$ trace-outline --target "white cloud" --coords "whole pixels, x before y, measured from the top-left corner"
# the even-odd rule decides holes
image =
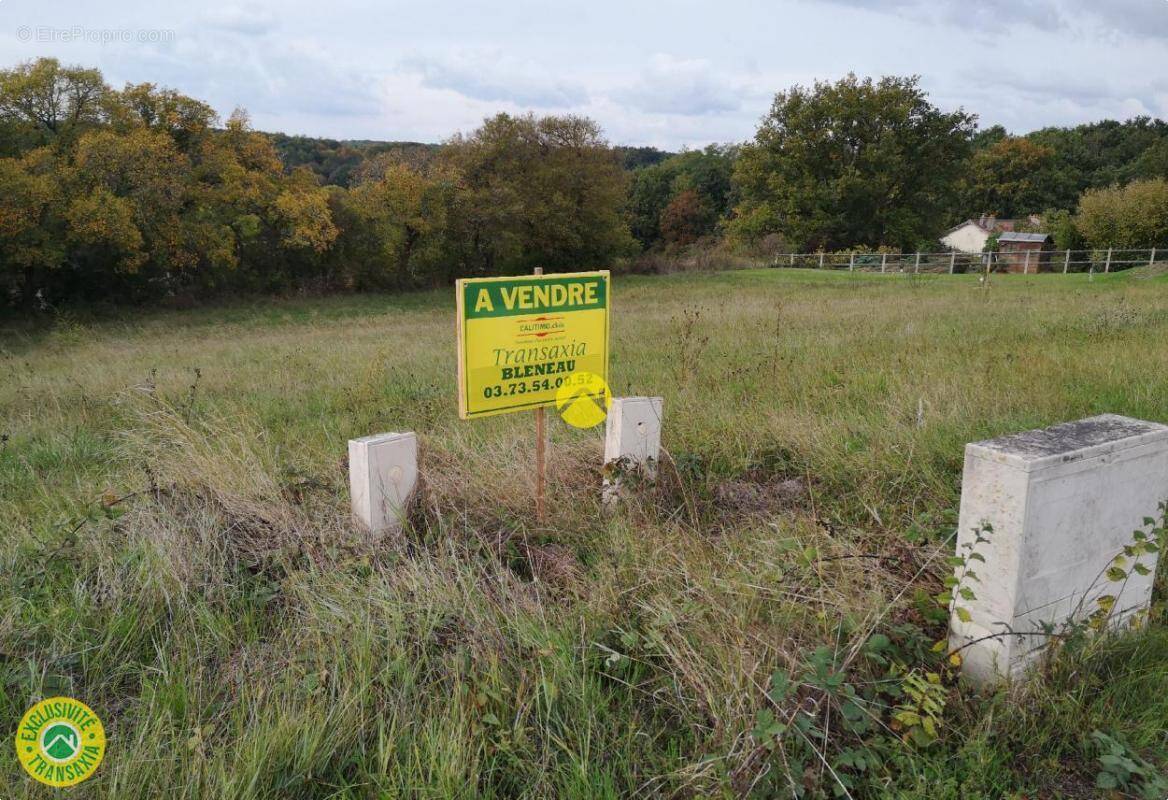
[[[982,31],[999,32],[1013,27],[1026,26],[1048,31],[1080,31],[1103,36],[1160,37],[1168,35],[1168,4],[1154,0],[1008,0],[979,0],[973,3],[966,0],[827,0],[839,4],[872,11],[891,13],[914,18],[923,18],[960,27]]]
[[[277,17],[271,10],[255,5],[228,5],[209,9],[205,15],[205,20],[210,27],[241,34],[252,36],[264,35],[273,32],[278,26]]]
[[[377,118],[383,109],[376,77],[338,61],[322,46],[309,40],[282,40],[271,47],[258,47],[246,34],[228,37],[202,33],[179,39],[171,52],[160,52],[131,66],[125,59],[118,59],[119,72],[135,71],[134,80],[148,80],[175,88],[209,102],[225,117],[236,106],[247,108],[257,127],[299,132],[286,126],[302,116],[341,121],[335,124],[338,131],[348,125],[357,125],[355,118]]]
[[[533,60],[516,58],[496,48],[475,51],[462,50],[440,56],[415,55],[401,62],[403,72],[419,75],[424,86],[437,89],[448,89],[477,100],[512,102],[522,106],[549,108],[565,108],[586,103],[588,95],[583,86],[557,76],[554,71]]]
[[[613,142],[675,148],[749,139],[775,93],[798,83],[838,79],[849,71],[870,76],[919,74],[935,103],[947,109],[963,106],[988,124],[1001,123],[1016,131],[1146,113],[1168,117],[1168,89],[1161,66],[1168,63],[1168,3],[1160,0],[983,0],[977,4],[943,0],[725,0],[715,10],[699,0],[640,5],[614,0],[569,6],[514,0],[477,4],[456,0],[431,0],[425,4],[375,3],[370,0],[206,0],[197,7],[146,0],[57,1],[0,0],[0,65],[46,55],[101,68],[111,83],[152,81],[204,99],[225,115],[236,105],[247,107],[257,128],[344,138],[418,139],[436,142],[497,112],[582,113],[597,119]],[[17,39],[19,27],[170,30],[174,38],[158,43],[35,42]]]
[[[692,116],[738,111],[742,104],[737,79],[715,71],[707,59],[679,59],[666,54],[657,54],[652,57],[633,86],[613,93],[615,97],[644,112]]]

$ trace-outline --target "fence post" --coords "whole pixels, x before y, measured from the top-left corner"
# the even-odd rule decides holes
[[[1026,250],[1024,256],[1025,254],[1024,263],[1024,270],[1023,275],[1028,274],[1028,269],[1030,257],[1030,250]]]
[[[849,271],[854,271],[855,265],[855,253],[853,250],[850,255],[849,266]]]
[[[1109,273],[1112,256],[1112,249],[1113,248],[1109,247],[1106,258],[1105,269],[1105,273]]]
[[[818,268],[823,270],[824,266],[824,252],[821,250],[819,253],[819,263]]]
[[[1157,247],[1152,247],[1149,260],[1149,266],[1153,265],[1155,261],[1156,251]]]
[[[1070,249],[1068,247],[1065,257],[1063,274],[1067,274],[1068,272],[1071,255]]]
[[[887,254],[882,252],[881,263],[881,273],[884,274],[886,267],[886,258]]]
[[[951,251],[951,255],[949,269],[949,273],[950,275],[954,274],[955,266],[956,251]]]
[[[795,254],[791,252],[790,257],[790,267],[794,268],[795,262]]]
[[[921,253],[918,251],[916,254],[914,268],[914,274],[919,273],[920,261],[921,257]]]

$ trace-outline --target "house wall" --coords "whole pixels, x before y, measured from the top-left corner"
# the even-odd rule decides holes
[[[1025,271],[1032,273],[1043,271],[1049,268],[1051,244],[1039,242],[1002,242],[1000,246],[999,254],[996,260],[999,270],[1014,273],[1021,273]],[[1029,252],[1029,261],[1027,262],[1027,252]]]
[[[949,233],[941,239],[942,244],[956,251],[966,253],[981,253],[989,237],[989,233],[975,224],[968,223]]]

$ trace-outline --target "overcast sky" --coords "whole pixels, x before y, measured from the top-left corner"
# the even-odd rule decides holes
[[[437,0],[392,3],[286,0],[280,3],[168,3],[163,0],[101,0],[82,3],[39,0],[0,0],[0,61],[6,66],[44,55],[101,69],[113,86],[150,80],[210,102],[225,117],[236,106],[247,108],[259,129],[343,138],[439,141],[495,112],[584,113],[599,121],[613,143],[679,148],[749,139],[776,90],[845,75],[918,74],[937,105],[976,112],[983,126],[1000,123],[1012,131],[1139,115],[1168,117],[1168,2],[1161,0],[815,0],[636,2],[597,0],[560,5],[516,0],[459,3]]]

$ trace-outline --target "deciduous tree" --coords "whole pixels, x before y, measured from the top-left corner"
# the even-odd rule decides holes
[[[694,189],[684,189],[675,196],[662,212],[660,225],[661,235],[664,242],[670,245],[683,246],[694,242],[710,230],[713,218],[713,214],[703,203],[701,198]]]
[[[602,137],[598,124],[586,118],[573,116],[536,118],[501,114],[489,119],[472,134],[455,136],[445,146],[439,160],[442,167],[457,177],[458,192],[449,214],[450,250],[470,275],[528,271],[535,266],[557,269],[607,265],[612,259],[635,249],[623,212],[628,180],[613,150]]]
[[[800,247],[833,250],[860,244],[914,246],[944,229],[955,181],[968,154],[975,119],[961,110],[945,113],[930,103],[917,78],[884,78],[877,82],[852,75],[833,84],[820,83],[779,93],[753,140],[743,148],[734,174],[742,197],[730,230],[750,239],[774,232],[781,233]]]
[[[1111,247],[1143,249],[1153,247],[1163,248],[1168,242],[1168,180],[1154,179],[1134,182],[1124,187],[1090,190],[1083,195],[1075,218],[1076,226],[1089,246],[1097,248]]]
[[[102,119],[103,104],[109,90],[98,70],[72,66],[62,66],[56,58],[43,58],[16,66],[9,70],[0,70],[0,117],[7,117],[24,126],[26,134],[44,144],[75,134],[81,129],[98,124]]]
[[[1056,180],[1054,150],[1023,137],[1005,137],[990,146],[977,150],[971,158],[967,174],[964,178],[964,207],[972,213],[986,213],[1006,217],[1020,217],[1044,209],[1051,195],[1051,186]]]
[[[632,233],[645,248],[651,247],[662,240],[661,222],[663,211],[684,191],[695,191],[701,205],[707,212],[702,219],[702,228],[695,236],[704,236],[714,233],[719,221],[726,218],[730,210],[734,194],[733,175],[734,163],[737,156],[737,147],[712,145],[702,150],[688,151],[670,157],[656,164],[638,169],[633,174],[629,197],[629,216]]]

